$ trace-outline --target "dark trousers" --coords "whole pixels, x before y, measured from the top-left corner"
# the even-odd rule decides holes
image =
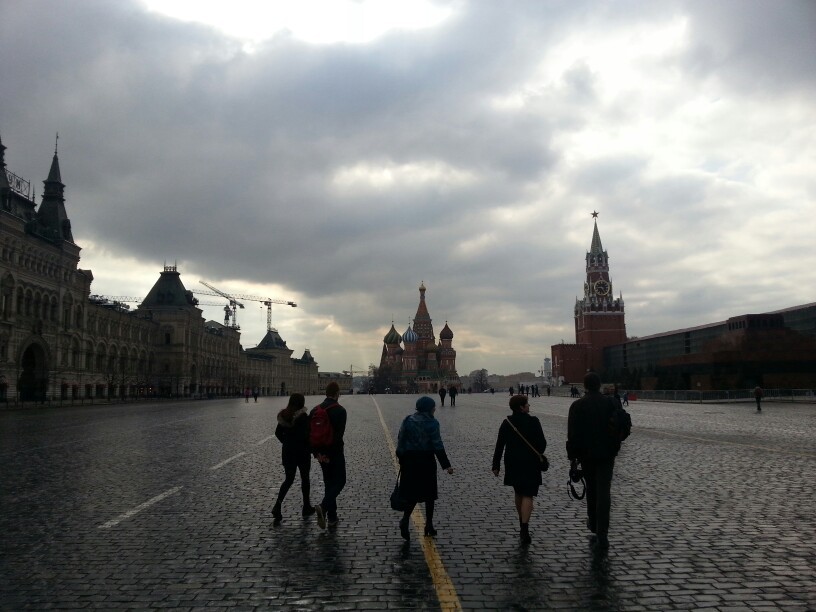
[[[615,458],[607,460],[585,460],[581,462],[586,484],[586,489],[588,528],[600,537],[607,537],[609,529],[611,504],[611,485]]]
[[[346,483],[346,466],[344,454],[340,454],[330,456],[330,461],[320,464],[323,476],[324,486],[324,496],[320,504],[330,520],[337,519],[337,507],[336,500]]]
[[[281,505],[287,493],[294,482],[298,470],[300,471],[303,502],[304,506],[310,505],[309,501],[310,493],[310,477],[311,455],[306,455],[298,461],[288,461],[284,465],[285,475],[285,479],[280,488],[276,504]]]

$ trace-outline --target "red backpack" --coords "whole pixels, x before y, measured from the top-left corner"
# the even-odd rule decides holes
[[[311,416],[309,426],[309,436],[310,446],[314,449],[326,449],[332,446],[334,439],[334,432],[329,416],[328,409],[338,404],[334,403],[327,406],[320,404],[313,409]]]

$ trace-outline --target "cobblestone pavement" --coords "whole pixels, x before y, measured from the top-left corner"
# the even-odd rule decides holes
[[[181,609],[384,610],[388,609],[543,610],[816,610],[816,406],[766,402],[760,415],[751,404],[705,405],[632,402],[633,431],[615,465],[610,551],[598,556],[588,548],[584,504],[567,498],[565,440],[568,398],[535,398],[530,401],[546,432],[551,465],[531,520],[532,546],[520,548],[511,491],[489,472],[495,435],[506,412],[507,394],[459,395],[456,406],[436,410],[455,474],[439,473],[440,493],[435,522],[440,534],[430,543],[412,526],[412,541],[404,545],[387,501],[396,474],[391,449],[402,417],[411,412],[416,396],[342,397],[349,412],[347,451],[349,482],[339,501],[340,525],[335,531],[321,531],[313,520],[300,519],[298,484],[288,493],[281,526],[272,526],[270,510],[283,475],[273,425],[285,398],[261,398],[258,404],[232,400],[0,411],[0,609]],[[313,502],[323,493],[319,470],[313,466]]]

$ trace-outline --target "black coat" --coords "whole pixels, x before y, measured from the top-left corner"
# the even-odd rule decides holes
[[[275,431],[275,436],[282,442],[282,465],[298,465],[303,461],[310,458],[309,433],[309,417],[304,408],[299,410],[290,418],[285,418],[285,409],[279,413],[277,418],[278,424]]]
[[[614,439],[610,432],[610,420],[612,412],[616,405],[614,398],[604,395],[599,392],[588,392],[584,397],[573,402],[569,410],[567,439],[566,446],[569,459],[608,460],[614,458],[620,449],[620,442]]]
[[[494,453],[492,469],[496,470],[500,469],[501,458],[503,453],[505,466],[504,485],[527,488],[542,484],[541,471],[541,462],[538,456],[519,435],[505,419],[500,427]],[[547,443],[539,419],[524,412],[516,412],[507,417],[511,422],[534,448],[544,455]]]

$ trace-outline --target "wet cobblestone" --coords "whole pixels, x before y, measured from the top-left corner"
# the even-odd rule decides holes
[[[285,399],[269,397],[251,405],[237,400],[0,411],[0,609],[21,609],[440,610],[442,606],[416,530],[407,546],[398,535],[396,514],[387,507],[395,470],[380,414],[392,439],[416,398],[399,396],[343,397],[350,414],[347,441],[349,484],[339,500],[341,523],[336,531],[324,531],[299,516],[299,487],[290,490],[281,526],[273,527],[270,512],[282,475],[273,419]],[[506,395],[460,395],[456,407],[436,410],[455,475],[439,474],[436,551],[463,610],[816,610],[816,503],[812,485],[816,476],[816,406],[767,402],[761,415],[748,404],[711,405],[631,403],[634,430],[615,466],[610,551],[598,557],[587,546],[583,503],[569,500],[566,491],[567,462],[564,450],[567,398],[538,398],[530,400],[545,429],[551,465],[531,520],[532,546],[519,547],[511,491],[489,472],[496,431],[506,412]],[[316,466],[312,470],[314,502],[323,489]],[[165,497],[133,514],[126,514],[164,493]]]

